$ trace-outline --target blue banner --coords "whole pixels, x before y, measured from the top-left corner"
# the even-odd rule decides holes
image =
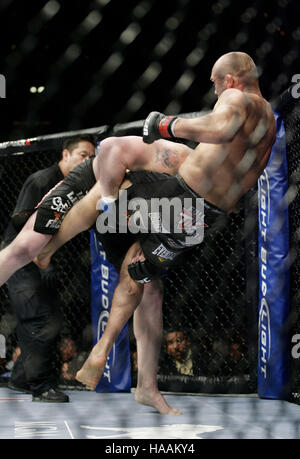
[[[109,263],[101,244],[96,237],[94,230],[90,230],[91,275],[91,308],[94,344],[100,339],[102,335],[108,320],[114,291],[117,285],[119,278],[118,274],[113,265]],[[130,391],[131,387],[131,373],[130,352],[128,330],[128,325],[126,324],[113,346],[108,358],[104,372],[96,388],[96,392],[111,392]]]
[[[288,188],[288,175],[286,155],[285,126],[279,114],[275,112],[277,134],[268,164],[258,181],[259,217],[259,232],[258,236],[259,264],[259,340],[258,363],[258,395],[263,398],[280,399],[286,399],[288,395],[289,369],[289,341],[288,318],[290,309],[289,294],[289,230],[287,194]]]

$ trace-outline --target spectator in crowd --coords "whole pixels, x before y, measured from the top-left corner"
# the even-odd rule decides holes
[[[163,373],[177,375],[175,374],[193,376],[196,374],[196,358],[186,332],[179,327],[175,327],[166,331],[164,340],[165,348],[165,358],[161,365],[161,369]]]
[[[71,360],[78,355],[78,351],[77,346],[75,342],[72,337],[68,336],[61,338],[59,349],[60,347],[60,355],[63,362],[67,362]]]
[[[17,335],[21,353],[14,366],[8,386],[14,390],[25,392],[32,392],[32,401],[51,402],[69,402],[68,396],[57,389],[58,378],[53,369],[53,357],[62,323],[56,273],[53,264],[47,270],[40,270],[34,263],[30,263],[14,273],[7,282],[9,297],[12,306],[17,318]],[[2,248],[6,247],[18,234],[42,198],[76,166],[95,154],[95,143],[92,136],[80,136],[66,141],[63,146],[61,158],[58,162],[47,168],[34,173],[27,178],[21,190],[4,238]]]
[[[79,383],[75,380],[76,372],[81,368],[89,353],[88,351],[79,351],[76,343],[71,336],[66,336],[61,339],[59,349],[60,347],[60,356],[63,363],[61,369],[61,376],[60,374],[62,380],[76,382],[77,385]]]

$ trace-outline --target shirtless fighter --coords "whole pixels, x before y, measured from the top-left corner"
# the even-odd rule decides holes
[[[243,53],[230,53],[221,57],[214,65],[211,78],[215,86],[218,101],[212,113],[201,118],[191,119],[169,118],[157,113],[151,113],[145,122],[144,131],[144,142],[153,142],[151,145],[142,144],[140,138],[131,138],[131,148],[121,150],[126,156],[129,164],[131,151],[139,152],[140,157],[150,154],[153,166],[158,151],[164,152],[176,150],[177,157],[184,153],[186,160],[177,166],[178,177],[170,177],[167,185],[169,196],[187,193],[203,197],[206,201],[206,215],[211,220],[220,215],[230,213],[243,195],[255,182],[266,165],[275,137],[275,121],[270,106],[263,98],[260,92],[256,67],[251,58]],[[139,244],[134,244],[128,252],[122,267],[119,284],[115,293],[111,314],[104,335],[94,348],[76,378],[92,389],[96,386],[101,376],[107,356],[115,339],[137,306],[144,289],[143,284],[137,282],[156,274],[152,269],[156,260],[152,256],[151,263],[143,264],[144,260]],[[95,222],[98,214],[95,209],[100,193],[96,186],[67,215],[61,228],[67,231],[66,241]],[[190,139],[202,143],[193,151],[183,145],[171,143],[166,140],[155,140],[159,138],[173,136]],[[81,228],[66,224],[73,219],[81,224]],[[106,190],[106,196],[114,197],[115,189]],[[116,139],[115,144],[122,142],[126,143],[126,139]],[[151,169],[145,166],[139,163],[138,169]],[[147,257],[147,242],[142,249]],[[64,240],[63,231],[56,234]],[[131,186],[130,182],[125,181],[123,187]],[[156,189],[156,184],[152,182],[152,190]],[[131,275],[127,272],[130,264]],[[41,245],[35,254],[39,252]]]
[[[192,151],[178,168],[178,176],[169,177],[165,184],[169,197],[189,191],[191,195],[201,196],[205,201],[205,222],[210,222],[221,213],[228,214],[234,210],[242,197],[255,183],[266,166],[276,134],[275,120],[269,103],[263,98],[259,88],[257,69],[252,59],[245,53],[235,52],[226,54],[217,60],[212,69],[211,77],[218,100],[212,113],[199,118],[191,119],[168,117],[156,112],[151,112],[144,124],[144,142],[151,143],[162,137],[169,138],[176,137],[201,142],[196,149]],[[148,244],[151,234],[140,243],[135,243],[127,253],[121,270],[120,281],[115,293],[109,319],[103,336],[93,349],[90,355],[77,375],[77,379],[91,389],[95,387],[103,371],[107,357],[115,340],[137,306],[144,289],[144,282],[159,275],[152,266],[161,266],[161,261],[153,256],[153,244]],[[154,191],[160,181],[151,183]],[[107,195],[114,195],[113,191],[107,190]],[[145,144],[145,151],[150,146]],[[180,148],[178,143],[175,148]],[[176,235],[171,236],[176,240]]]

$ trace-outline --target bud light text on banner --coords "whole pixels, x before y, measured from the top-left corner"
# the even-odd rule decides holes
[[[284,399],[288,398],[289,366],[289,335],[288,331],[289,301],[289,237],[288,204],[287,200],[288,182],[286,155],[285,131],[284,124],[278,113],[275,112],[276,126],[276,138],[268,164],[258,181],[259,217],[258,248],[259,272],[259,339],[258,362],[258,395],[263,398]]]
[[[114,291],[118,283],[119,277],[117,272],[113,265],[109,263],[101,244],[98,240],[94,230],[90,230],[91,275],[91,309],[93,330],[94,344],[100,339],[104,331],[109,317]],[[128,324],[126,324],[115,342],[107,360],[106,366],[102,376],[96,388],[96,392],[115,392],[130,391],[131,387],[131,373],[130,352],[128,330]]]

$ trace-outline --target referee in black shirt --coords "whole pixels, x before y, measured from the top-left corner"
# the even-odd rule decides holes
[[[69,402],[68,396],[62,392],[57,390],[57,378],[53,371],[52,363],[59,333],[61,329],[62,319],[55,281],[55,273],[52,265],[46,270],[40,270],[34,263],[30,263],[14,273],[7,282],[10,301],[17,318],[17,333],[21,354],[14,365],[8,386],[12,389],[23,392],[32,393],[32,400],[44,402]],[[45,194],[59,182],[77,165],[95,154],[95,143],[92,136],[83,135],[67,140],[64,144],[60,161],[45,169],[35,172],[27,178],[20,192],[12,218],[7,228],[3,243],[4,248],[17,236],[37,204],[41,201]]]

